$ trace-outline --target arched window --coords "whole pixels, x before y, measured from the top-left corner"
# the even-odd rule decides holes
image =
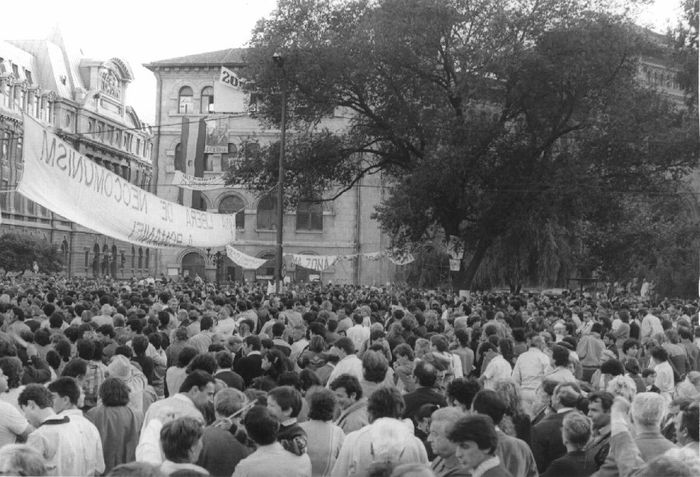
[[[222,154],[222,163],[221,167],[226,170],[230,169],[235,162],[238,150],[237,146],[233,143],[228,143],[228,150],[226,154]]]
[[[261,230],[272,230],[276,229],[277,215],[277,201],[275,197],[268,195],[260,200],[257,209],[257,228]]]
[[[86,270],[89,268],[90,264],[89,260],[89,256],[90,252],[88,248],[86,248],[84,254],[84,266]]]
[[[224,198],[219,204],[218,211],[221,214],[229,214],[236,213],[236,218],[235,220],[237,229],[245,229],[245,203],[240,197],[232,195]]]
[[[148,249],[146,249],[145,254],[145,268],[148,269],[149,269],[150,261],[150,250]]]
[[[182,146],[179,142],[175,147],[174,162],[174,166],[175,170],[183,172],[185,171],[185,165],[184,156],[182,150]]]
[[[200,113],[204,114],[213,112],[214,108],[214,92],[212,86],[207,86],[202,90],[201,94],[201,98]]]
[[[138,250],[138,269],[142,269],[143,267],[143,248],[140,247]]]
[[[104,244],[102,250],[103,254],[103,258],[101,264],[101,273],[104,277],[104,275],[108,275],[110,272],[110,267],[109,269],[110,261],[110,255],[109,250],[106,244]]]
[[[182,260],[182,270],[183,276],[188,277],[194,278],[197,276],[204,278],[205,274],[205,265],[204,260],[202,256],[195,252],[191,252],[184,256]]]
[[[208,203],[206,198],[201,192],[198,194],[193,194],[193,196],[192,201],[193,199],[192,208],[193,208],[197,210],[206,211],[208,210]]]
[[[131,251],[131,265],[132,271],[134,270],[135,266],[135,259],[136,253],[135,248],[132,244]]]
[[[296,215],[296,231],[323,231],[323,211],[321,203],[306,201],[300,201],[297,208]]]
[[[193,93],[192,88],[188,86],[185,86],[180,89],[178,96],[178,110],[179,114],[189,114],[193,113]]]
[[[93,248],[94,257],[93,258],[92,265],[93,275],[95,276],[99,276],[100,272],[99,268],[100,266],[100,248],[98,244],[95,244]]]
[[[117,269],[118,251],[116,245],[112,245],[111,251],[110,274],[113,278],[117,278]]]

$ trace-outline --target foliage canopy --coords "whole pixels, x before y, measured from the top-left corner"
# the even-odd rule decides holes
[[[683,185],[681,180],[697,162],[698,127],[655,92],[638,83],[639,56],[654,54],[654,45],[608,3],[577,0],[391,0],[380,1],[282,0],[272,18],[260,22],[253,34],[246,75],[263,99],[259,117],[274,124],[279,120],[281,87],[287,92],[292,133],[286,148],[286,187],[289,201],[322,197],[329,201],[348,190],[365,174],[381,173],[391,190],[386,200],[377,207],[376,217],[398,247],[456,235],[467,249],[458,283],[470,287],[483,261],[510,266],[509,279],[520,280],[532,255],[544,257],[534,268],[550,271],[557,262],[555,276],[572,267],[573,250],[590,236],[582,233],[627,221],[631,203],[660,195],[673,196]],[[230,172],[229,182],[241,182],[266,191],[275,185],[278,143],[259,148],[259,154],[243,158]],[[284,58],[282,69],[271,61],[275,52]]]

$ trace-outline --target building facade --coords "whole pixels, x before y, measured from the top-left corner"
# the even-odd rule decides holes
[[[64,273],[70,276],[110,276],[120,278],[151,276],[156,272],[154,250],[138,247],[103,236],[70,221],[13,192],[22,173],[22,113],[31,116],[72,145],[77,151],[143,189],[151,187],[152,167],[152,132],[126,103],[128,86],[134,77],[129,64],[121,59],[94,60],[83,58],[67,47],[60,33],[56,30],[46,40],[0,41],[0,207],[2,214],[0,233],[16,232],[48,241],[59,248],[64,264]]]
[[[153,161],[155,188],[157,195],[170,201],[215,213],[236,213],[237,237],[233,246],[244,254],[269,260],[257,270],[242,270],[219,250],[186,249],[182,250],[160,250],[158,257],[159,270],[171,276],[200,276],[212,280],[272,280],[275,273],[275,260],[277,201],[274,190],[261,196],[242,186],[223,186],[212,190],[194,191],[173,184],[177,172],[215,182],[234,158],[238,150],[253,139],[261,145],[278,139],[280,130],[264,128],[250,113],[251,101],[242,89],[233,87],[224,92],[219,85],[223,67],[234,74],[243,66],[242,55],[244,50],[230,49],[152,62],[144,66],[154,73],[157,81],[156,116],[157,127]],[[284,212],[283,245],[285,254],[354,257],[339,260],[331,267],[319,273],[293,264],[285,257],[285,275],[292,281],[305,281],[318,278],[325,282],[360,284],[382,284],[393,279],[397,268],[385,257],[368,257],[362,255],[383,251],[389,244],[389,239],[380,232],[379,224],[370,217],[384,192],[379,177],[368,177],[333,202],[320,203],[300,203],[298,209]],[[327,126],[340,128],[346,126],[345,119],[328,118]],[[230,95],[225,107],[218,92]],[[207,134],[206,144],[202,149],[203,133]]]

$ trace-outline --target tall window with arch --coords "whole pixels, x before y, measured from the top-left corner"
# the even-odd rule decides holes
[[[202,89],[201,96],[200,113],[205,114],[210,113],[214,111],[214,92],[213,87],[209,86]]]
[[[307,201],[300,201],[297,208],[296,215],[296,231],[323,231],[323,210],[321,202]]]
[[[235,222],[236,228],[241,230],[245,228],[245,203],[239,196],[231,195],[224,198],[219,204],[218,211],[221,214],[236,214]]]
[[[143,255],[144,255],[142,247],[139,247],[138,252],[138,268],[140,271],[143,267]]]
[[[118,252],[117,248],[115,244],[111,247],[111,252],[110,275],[114,278],[118,277],[117,276],[117,270]]]
[[[147,248],[145,251],[145,268],[148,269],[150,268],[150,249]]]
[[[257,211],[257,229],[264,230],[276,230],[277,214],[277,198],[271,195],[267,195],[259,201]]]
[[[63,260],[64,265],[64,269],[67,269],[69,265],[69,248],[68,243],[66,238],[64,238],[61,244],[61,252]]]
[[[93,256],[92,267],[93,275],[95,276],[99,276],[100,272],[100,249],[99,244],[95,243],[93,248],[94,258]]]
[[[131,264],[132,274],[135,268],[135,261],[136,253],[134,245],[132,245],[131,248]]]
[[[194,113],[193,106],[193,91],[191,87],[187,86],[183,86],[179,91],[178,98],[178,114],[190,114]]]

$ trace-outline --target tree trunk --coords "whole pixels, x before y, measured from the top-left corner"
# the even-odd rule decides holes
[[[453,287],[458,290],[469,290],[476,273],[488,250],[492,242],[491,238],[481,238],[477,244],[476,249],[467,266],[462,268],[454,277],[453,282]]]

